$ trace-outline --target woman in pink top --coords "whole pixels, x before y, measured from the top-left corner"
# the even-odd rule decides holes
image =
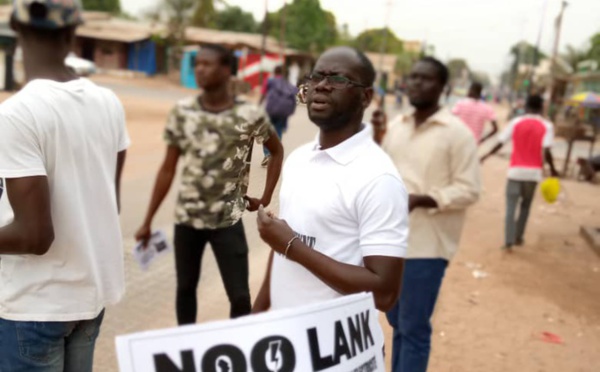
[[[482,84],[475,82],[471,86],[469,91],[468,98],[458,102],[452,111],[452,113],[459,117],[469,128],[473,133],[476,140],[479,144],[494,136],[498,131],[498,126],[496,120],[496,115],[492,107],[481,100],[481,96],[483,88]],[[489,134],[482,138],[485,125],[488,120],[492,125],[492,130]]]

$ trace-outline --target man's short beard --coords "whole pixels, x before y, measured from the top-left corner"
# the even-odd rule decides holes
[[[312,118],[309,110],[309,117],[312,122],[316,125],[324,132],[329,132],[338,130],[343,128],[349,124],[352,120],[362,109],[362,107],[357,107],[355,111],[345,111],[341,113],[336,113],[328,118]]]
[[[416,102],[411,100],[410,103],[413,107],[419,110],[421,110],[431,108],[439,104],[439,100],[437,101],[416,101]]]

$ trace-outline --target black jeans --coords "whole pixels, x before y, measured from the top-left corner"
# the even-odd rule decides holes
[[[249,314],[251,310],[251,303],[249,287],[248,248],[242,220],[230,227],[218,229],[197,229],[184,225],[175,225],[175,257],[177,280],[176,313],[179,325],[196,323],[197,309],[197,288],[199,280],[203,254],[207,241],[211,244],[231,306],[230,313],[231,319]]]

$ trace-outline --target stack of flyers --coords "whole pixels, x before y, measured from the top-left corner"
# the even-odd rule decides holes
[[[135,259],[139,264],[141,269],[145,271],[150,267],[151,263],[159,257],[173,250],[168,242],[166,234],[162,230],[158,230],[153,232],[147,246],[144,246],[142,242],[138,242],[134,248],[133,253]]]

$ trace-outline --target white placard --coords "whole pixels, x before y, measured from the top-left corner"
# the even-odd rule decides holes
[[[358,294],[319,304],[300,308],[270,312],[238,319],[141,333],[117,337],[116,342],[120,371],[125,372],[307,372],[311,371],[338,372],[381,372],[385,370],[383,355],[384,340],[372,296],[368,294]]]
[[[172,248],[169,243],[166,235],[163,230],[158,230],[153,232],[149,241],[145,248],[141,241],[137,243],[133,250],[133,253],[135,260],[143,271],[147,270],[150,266],[152,262],[160,256],[170,252]]]

